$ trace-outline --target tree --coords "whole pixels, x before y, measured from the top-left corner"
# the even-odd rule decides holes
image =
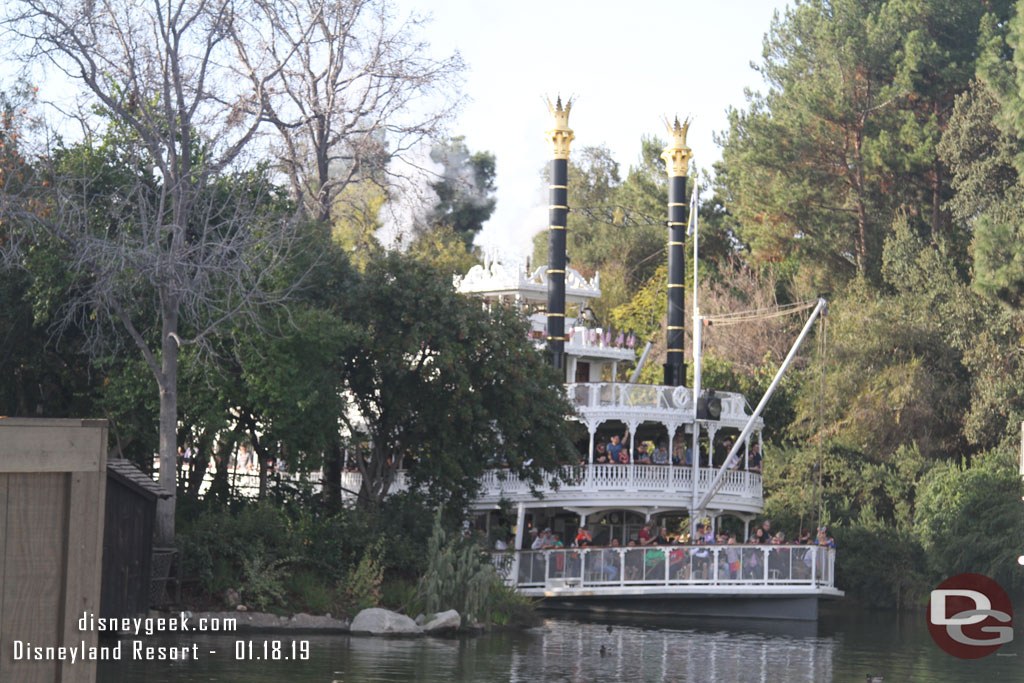
[[[981,18],[989,3],[959,3],[942,0],[893,0],[867,3],[856,0],[810,0],[787,10],[784,18],[776,17],[765,41],[764,62],[758,69],[769,85],[767,94],[751,94],[749,110],[730,112],[730,130],[722,137],[725,172],[719,186],[730,212],[738,219],[738,235],[760,261],[798,260],[803,268],[817,268],[817,289],[834,289],[857,274],[879,283],[880,256],[885,237],[899,207],[918,220],[933,239],[949,238],[950,220],[943,206],[950,195],[948,177],[935,151],[957,95],[965,89],[971,79]],[[991,3],[997,13],[1005,3]]]
[[[161,484],[169,493],[174,490],[180,348],[186,345],[209,351],[216,332],[236,317],[258,320],[257,310],[280,303],[302,283],[302,276],[270,281],[275,271],[301,244],[301,236],[287,214],[262,212],[267,197],[275,193],[266,176],[244,160],[266,121],[273,123],[284,142],[286,169],[299,199],[314,201],[310,215],[322,220],[348,179],[368,176],[365,168],[382,169],[385,161],[433,131],[451,109],[443,107],[402,120],[410,100],[442,93],[460,66],[457,57],[437,63],[421,56],[422,43],[410,40],[409,23],[395,31],[388,30],[389,10],[383,2],[284,4],[244,0],[240,3],[163,0],[144,5],[109,0],[73,6],[49,0],[26,0],[9,8],[4,19],[8,42],[28,47],[26,61],[49,64],[83,87],[92,117],[81,121],[88,128],[106,124],[107,132],[88,137],[84,147],[115,155],[117,172],[102,185],[93,174],[113,171],[88,154],[64,155],[61,166],[49,165],[49,207],[43,211],[16,196],[5,196],[3,213],[19,213],[28,227],[57,236],[65,242],[83,285],[73,293],[66,310],[68,319],[91,323],[96,342],[116,325],[127,334],[145,360],[159,387]],[[158,536],[163,544],[173,540],[174,498],[159,503]],[[114,210],[118,221],[101,226],[101,207]],[[331,179],[341,169],[341,182]]]
[[[1017,565],[1017,557],[1024,546],[1024,507],[1020,504],[1024,488],[1012,457],[1007,452],[992,452],[978,459],[970,469],[961,470],[951,463],[933,469],[919,487],[916,524],[920,540],[925,550],[929,568],[938,576],[946,577],[966,572],[980,572],[990,577],[1013,593],[1024,586]]]
[[[28,0],[10,8],[4,23],[8,34],[29,45],[26,60],[50,64],[82,87],[97,117],[81,122],[87,126],[107,124],[107,132],[59,155],[54,164],[39,156],[50,189],[47,209],[34,211],[8,195],[8,209],[19,209],[27,227],[59,237],[66,245],[81,286],[69,295],[66,320],[95,321],[91,329],[98,346],[113,326],[120,327],[144,358],[159,387],[161,486],[173,495],[176,454],[178,359],[182,345],[203,345],[224,321],[283,298],[283,293],[268,291],[264,268],[253,268],[257,251],[263,264],[272,268],[294,244],[290,221],[267,222],[253,210],[250,200],[269,191],[265,182],[254,177],[243,192],[234,193],[224,179],[259,128],[265,91],[239,88],[230,66],[249,59],[245,51],[259,44],[232,6],[183,0],[133,6],[112,0],[75,6],[43,0]],[[165,544],[174,540],[174,497],[158,505],[158,539]],[[258,83],[263,84],[276,69],[261,62]]]
[[[460,509],[467,503],[485,467],[497,457],[505,457],[512,471],[539,482],[542,473],[574,452],[566,418],[570,410],[559,377],[527,339],[525,323],[513,310],[501,306],[486,312],[478,302],[453,292],[449,276],[394,252],[371,260],[363,273],[356,275],[338,303],[340,317],[351,330],[338,354],[342,381],[353,408],[340,416],[353,440],[356,464],[362,476],[359,504],[376,509],[390,490],[400,467],[407,466],[412,485],[421,487],[429,501]]]
[[[472,247],[473,240],[494,211],[496,201],[494,197],[495,187],[496,163],[494,155],[489,152],[469,152],[463,137],[459,136],[435,145],[431,151],[431,159],[442,166],[439,179],[430,184],[437,197],[437,203],[427,215],[427,224],[420,233],[441,227],[447,227],[462,239],[467,249]]]
[[[328,222],[336,205],[352,182],[373,181],[386,185],[386,175],[398,172],[389,163],[436,136],[455,111],[453,91],[464,65],[457,53],[441,60],[429,57],[426,43],[418,35],[427,21],[415,15],[396,23],[389,0],[252,0],[259,11],[254,21],[265,37],[256,43],[265,49],[271,63],[280,65],[267,82],[262,78],[261,60],[246,52],[242,71],[251,79],[253,89],[266,94],[264,115],[276,128],[280,141],[278,156],[297,199],[309,217],[322,225]]]

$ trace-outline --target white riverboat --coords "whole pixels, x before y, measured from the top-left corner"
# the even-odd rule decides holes
[[[813,545],[751,545],[743,543],[764,507],[761,473],[751,470],[751,449],[760,448],[763,423],[740,393],[706,392],[699,397],[712,408],[697,414],[693,388],[616,382],[620,364],[636,363],[637,350],[603,329],[577,324],[578,313],[600,294],[598,277],[588,280],[571,268],[566,268],[567,337],[565,356],[566,390],[581,425],[579,451],[566,458],[581,463],[569,465],[538,488],[502,468],[488,470],[473,506],[477,527],[486,532],[509,525],[514,513],[515,550],[495,553],[495,562],[508,583],[524,594],[544,599],[546,606],[590,611],[785,619],[817,619],[818,601],[842,596],[834,585],[835,549]],[[532,338],[547,338],[544,298],[545,266],[528,273],[527,268],[493,261],[474,268],[454,282],[459,292],[480,297],[486,306],[512,305],[529,316]],[[715,530],[734,529],[737,544],[630,546],[647,522],[677,530],[682,518],[706,519]],[[675,455],[692,445],[695,428],[699,438],[698,458],[662,464],[636,464],[638,444],[649,441]],[[631,456],[627,465],[594,462],[595,445],[621,435]],[[532,530],[550,529],[561,537],[566,548],[531,550]],[[715,446],[745,435],[736,453],[740,460],[735,469],[722,466],[726,454]],[[568,548],[581,528],[590,531],[594,546]]]

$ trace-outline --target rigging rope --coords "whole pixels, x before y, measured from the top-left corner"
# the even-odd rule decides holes
[[[718,327],[742,324],[781,317],[801,312],[817,306],[817,300],[780,305],[769,309],[758,309],[713,315],[703,316],[706,321]]]

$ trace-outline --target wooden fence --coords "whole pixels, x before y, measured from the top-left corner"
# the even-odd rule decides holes
[[[106,469],[107,423],[101,420],[0,418],[0,681],[94,683],[96,676],[95,661],[61,661],[58,654],[40,660],[15,659],[15,641],[20,641],[23,656],[27,647],[96,647],[98,635],[93,631],[80,632],[77,624],[85,612],[99,616]]]

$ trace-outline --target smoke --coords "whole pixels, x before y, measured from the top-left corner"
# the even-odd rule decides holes
[[[391,180],[388,201],[382,206],[380,216],[381,226],[375,236],[386,249],[403,251],[411,245],[422,226],[426,225],[439,200],[438,196],[432,187],[444,171],[443,165],[433,160],[431,152],[426,146],[420,146],[410,154],[395,159],[389,164],[388,173]]]

